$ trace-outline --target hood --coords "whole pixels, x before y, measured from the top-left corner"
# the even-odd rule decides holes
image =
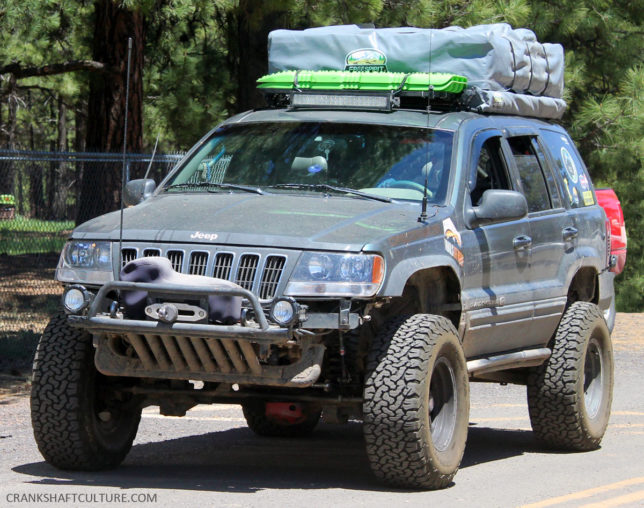
[[[136,206],[124,209],[123,241],[268,246],[285,248],[360,251],[364,245],[377,243],[396,235],[419,227],[417,220],[421,208],[418,203],[385,203],[373,200],[341,196],[281,195],[250,195],[245,193],[191,194],[160,194]],[[118,240],[120,212],[112,212],[82,224],[74,230],[73,238]]]

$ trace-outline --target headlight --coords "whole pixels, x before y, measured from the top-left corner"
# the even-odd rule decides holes
[[[375,295],[379,288],[384,277],[384,259],[379,255],[359,254],[303,253],[287,285],[284,294],[294,296],[369,297]]]
[[[75,241],[70,241],[65,246],[62,251],[56,273],[56,279],[63,282],[105,283],[113,279],[111,242]]]

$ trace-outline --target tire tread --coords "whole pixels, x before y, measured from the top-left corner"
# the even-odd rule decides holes
[[[87,382],[88,361],[93,361],[92,336],[86,332],[69,326],[65,314],[59,314],[52,318],[45,330],[37,347],[33,368],[33,379],[31,393],[31,419],[35,439],[42,456],[50,463],[58,468],[72,470],[100,470],[118,465],[129,451],[134,434],[127,446],[119,453],[98,453],[99,444],[94,441],[85,421],[83,411],[83,383]]]
[[[582,451],[598,449],[603,435],[592,435],[585,427],[581,416],[584,406],[583,395],[577,388],[580,374],[583,378],[583,363],[587,338],[600,319],[603,323],[602,313],[596,305],[586,302],[575,302],[566,311],[557,329],[551,356],[542,366],[534,368],[528,378],[528,405],[531,424],[537,440],[549,447],[558,449]],[[610,413],[610,399],[607,409]],[[612,389],[608,396],[612,397]]]
[[[422,391],[421,384],[428,382],[423,364],[442,335],[451,334],[457,335],[452,323],[444,317],[424,314],[401,316],[388,321],[375,338],[368,359],[364,398],[364,435],[367,452],[374,474],[380,479],[392,485],[402,487],[438,489],[448,486],[456,473],[457,469],[447,473],[442,472],[429,461],[423,449],[423,436],[426,432],[420,399]]]

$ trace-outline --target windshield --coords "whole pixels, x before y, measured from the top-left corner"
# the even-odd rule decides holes
[[[454,135],[450,132],[417,128],[374,125],[307,122],[277,122],[225,126],[219,129],[191,157],[165,185],[166,192],[234,192],[279,193],[309,193],[342,194],[353,197],[421,201],[427,180],[429,202],[440,203],[445,200]]]

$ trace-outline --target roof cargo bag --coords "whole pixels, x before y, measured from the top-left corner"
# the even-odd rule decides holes
[[[527,116],[535,118],[550,119],[556,120],[562,117],[566,109],[566,103],[563,99],[548,97],[540,97],[524,94],[519,94],[508,92],[483,90],[477,87],[468,87],[460,98],[460,103],[465,107],[470,110],[482,113],[505,114]]]
[[[334,70],[449,73],[468,77],[468,84],[484,90],[504,91],[561,98],[563,91],[564,58],[562,45],[538,42],[534,33],[526,29],[513,29],[509,24],[490,24],[466,28],[424,29],[411,27],[397,28],[362,28],[356,25],[332,26],[300,30],[277,30],[269,33],[269,73],[291,70]]]

